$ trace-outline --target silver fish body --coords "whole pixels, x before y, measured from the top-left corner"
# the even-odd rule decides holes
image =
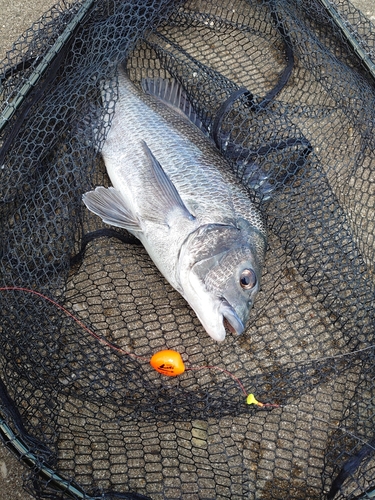
[[[246,191],[235,178],[227,162],[212,143],[194,123],[194,112],[184,113],[181,109],[189,106],[177,85],[161,81],[151,81],[145,87],[148,94],[132,84],[123,69],[119,69],[118,96],[111,125],[102,150],[105,165],[113,187],[109,188],[99,187],[82,196],[87,207],[102,218],[104,222],[125,228],[139,238],[157,267],[168,281],[186,300],[194,310],[208,334],[217,341],[225,340],[226,328],[241,334],[248,320],[250,310],[259,288],[266,245],[266,232],[260,213],[251,202]],[[104,98],[108,100],[110,90],[117,82],[109,80],[103,90]]]

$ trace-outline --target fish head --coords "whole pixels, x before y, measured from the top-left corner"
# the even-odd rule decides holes
[[[245,221],[241,221],[237,226],[213,224],[203,226],[193,233],[186,242],[180,256],[179,269],[180,273],[179,277],[183,296],[194,310],[206,331],[215,341],[224,341],[227,330],[240,335],[244,331],[250,315],[250,311],[260,287],[262,269],[266,245],[265,235]]]

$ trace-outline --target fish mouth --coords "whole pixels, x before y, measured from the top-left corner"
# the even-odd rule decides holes
[[[224,327],[228,329],[229,331],[238,335],[241,335],[245,329],[245,327],[242,321],[234,309],[229,303],[226,299],[222,299],[220,306],[220,312],[223,317],[223,323]]]

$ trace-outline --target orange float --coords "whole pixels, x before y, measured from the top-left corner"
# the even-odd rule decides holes
[[[150,363],[153,368],[160,373],[167,376],[174,376],[181,375],[185,370],[185,366],[182,359],[181,355],[177,352],[172,350],[163,350],[154,354],[150,360]]]

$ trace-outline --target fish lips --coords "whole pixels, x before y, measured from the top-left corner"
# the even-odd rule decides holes
[[[235,333],[240,334],[244,331],[244,322],[236,312],[234,308],[230,304],[224,297],[213,296],[206,288],[204,282],[195,273],[189,273],[189,279],[185,283],[185,288],[182,293],[184,297],[193,309],[206,331],[215,341],[220,342],[224,341],[228,330]]]
[[[234,286],[235,277],[230,280],[230,286],[226,286],[222,296],[218,290],[207,288],[207,285],[200,272],[195,273],[197,266],[193,266],[192,271],[189,276],[189,282],[192,288],[200,299],[194,303],[185,297],[195,311],[205,329],[210,336],[219,342],[224,340],[228,331],[233,334],[240,335],[244,333],[253,303],[252,297],[242,297],[238,295],[241,291],[239,288]],[[222,255],[214,256],[203,263],[199,264],[200,271],[207,266],[211,266],[214,261],[218,264]],[[252,295],[256,294],[259,287],[259,284],[253,290]]]
[[[244,332],[245,326],[243,322],[235,310],[224,297],[220,302],[219,311],[223,318],[224,327],[228,328],[231,332],[240,335]]]
[[[263,243],[264,236],[254,229],[245,221],[241,226],[246,226],[247,231],[245,235],[236,226],[217,224],[210,224],[201,226],[186,239],[180,250],[177,272],[180,292],[193,309],[208,334],[215,340],[219,342],[223,342],[228,331],[240,335],[245,331],[246,325],[255,296],[259,288],[259,280],[261,264],[258,265],[259,256],[257,248],[251,237],[255,231],[255,240],[260,239]],[[249,296],[237,296],[241,292],[237,274],[220,286],[209,286],[206,279],[210,271],[219,265],[222,260],[229,252],[242,248],[254,255],[249,261],[249,265],[257,274],[258,283]],[[208,237],[210,245],[204,244]]]

